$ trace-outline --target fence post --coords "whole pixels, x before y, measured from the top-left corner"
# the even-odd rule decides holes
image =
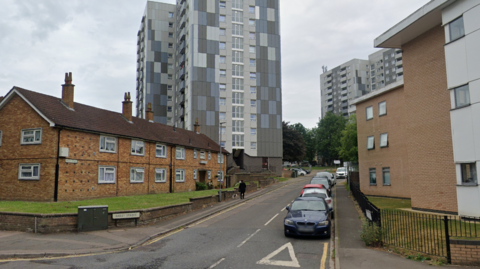
[[[448,218],[445,214],[444,219],[445,237],[446,242],[447,260],[448,263],[451,264],[451,259],[450,242],[449,235],[448,222]]]

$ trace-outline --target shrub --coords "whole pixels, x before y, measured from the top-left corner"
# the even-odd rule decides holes
[[[207,185],[201,182],[196,182],[196,188],[197,192],[199,190],[205,190],[207,189]]]
[[[360,235],[361,239],[367,247],[368,246],[381,246],[382,242],[382,233],[381,228],[365,219],[363,219],[362,230]]]

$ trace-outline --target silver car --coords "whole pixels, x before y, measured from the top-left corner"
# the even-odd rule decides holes
[[[337,167],[336,174],[336,178],[346,178],[347,172],[345,167],[339,167],[338,169]]]

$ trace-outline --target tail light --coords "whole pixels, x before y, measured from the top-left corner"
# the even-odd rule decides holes
[[[332,201],[331,198],[329,198],[325,200],[328,202],[326,203],[331,204]]]

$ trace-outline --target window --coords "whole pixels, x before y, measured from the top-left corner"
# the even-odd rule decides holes
[[[166,169],[162,168],[156,168],[155,171],[155,182],[158,183],[165,183],[166,181],[166,173],[167,173]]]
[[[211,152],[209,150],[208,155],[208,160],[211,160]]]
[[[469,86],[468,84],[456,88],[454,89],[455,101],[455,107],[457,108],[469,105],[470,103],[469,90]]]
[[[225,50],[226,48],[226,43],[222,42],[219,42],[219,47],[221,50]]]
[[[19,168],[18,177],[19,180],[39,180],[40,178],[40,164],[19,164]]]
[[[21,144],[41,144],[42,134],[42,129],[40,128],[36,128],[38,129],[25,129],[21,131]]]
[[[387,186],[391,185],[390,178],[390,168],[388,167],[382,169],[383,179],[383,185],[389,185]]]
[[[250,117],[251,122],[256,122],[256,115],[255,114],[251,114]]]
[[[219,87],[220,91],[225,91],[226,89],[226,84],[220,84]]]
[[[250,32],[249,35],[249,39],[251,40],[255,40],[256,39],[255,34],[255,33]]]
[[[197,171],[195,168],[193,171],[193,179],[196,180],[197,178]]]
[[[256,87],[250,87],[250,93],[252,94],[256,94]]]
[[[166,145],[160,144],[156,144],[156,157],[166,158],[166,156],[167,150]]]
[[[225,147],[225,141],[221,141],[220,144],[221,147]]]
[[[233,8],[239,9],[243,9],[243,0],[233,0],[232,7]]]
[[[240,106],[232,106],[232,118],[243,118],[244,112],[244,107]]]
[[[168,15],[169,18],[173,18],[173,12],[169,12]]]
[[[176,147],[176,159],[185,159],[185,148],[181,147]]]
[[[220,28],[219,33],[220,36],[225,36],[226,34],[226,29],[224,28]]]
[[[173,54],[170,54],[169,52],[168,57],[169,58],[173,58]]]
[[[239,135],[235,134],[233,135],[232,136],[232,146],[235,147],[244,147],[244,135]]]
[[[244,121],[242,120],[232,120],[232,132],[237,133],[235,132],[239,132],[243,133],[244,131]]]
[[[219,98],[219,105],[224,106],[226,105],[226,99],[224,98]]]
[[[255,46],[250,46],[249,49],[250,54],[251,53],[255,53]]]
[[[99,166],[99,170],[98,181],[99,184],[106,183],[115,183],[115,182],[116,174],[115,176],[116,171],[116,167],[114,166]]]
[[[387,147],[388,145],[388,133],[384,133],[380,135],[380,145],[381,149],[383,147]]]
[[[251,100],[250,103],[251,103],[251,107],[256,107],[256,100]]]
[[[371,168],[370,167],[369,172],[370,185],[376,185],[376,170],[375,168]]]
[[[368,150],[373,149],[374,149],[374,136],[370,136],[368,137],[367,138],[367,148]]]
[[[239,37],[232,37],[232,49],[242,49],[243,51],[243,38]]]
[[[173,79],[173,75],[172,74],[168,74],[167,77],[169,80]],[[171,86],[171,85],[170,84],[170,86]]]
[[[224,112],[220,112],[219,115],[219,119],[221,120],[225,120],[226,118],[226,113]]]
[[[244,89],[244,79],[242,78],[232,78],[232,90],[241,91],[245,90]]]
[[[243,23],[243,13],[242,11],[232,10],[232,22],[236,22]]]
[[[169,32],[168,35],[169,38],[173,38],[173,33],[171,32]]]
[[[251,142],[251,149],[256,149],[257,147],[257,143],[255,142]]]
[[[384,102],[381,102],[378,104],[379,116],[386,115],[386,101],[382,101]]]
[[[116,153],[116,138],[114,137],[100,136],[100,147],[99,151],[102,152]]]
[[[200,159],[205,159],[205,151],[201,150],[203,151],[200,151]]]
[[[251,130],[250,133],[252,135],[256,135],[256,129],[254,128],[249,129]]]
[[[172,112],[172,106],[167,106],[167,112]]]
[[[243,35],[243,29],[244,29],[242,24],[233,24],[232,27],[232,35],[244,36]]]
[[[138,155],[143,156],[144,154],[144,143],[143,141],[133,140],[131,142],[131,154],[134,155]]]
[[[175,180],[177,182],[185,182],[185,170],[183,169],[176,169]]]
[[[223,182],[223,171],[217,171],[217,181]]]
[[[232,51],[232,62],[243,63],[243,51]]]
[[[193,158],[196,159],[197,157],[197,149],[194,149],[193,152]]]
[[[172,101],[173,99],[173,97],[171,96],[167,96],[167,101]]]
[[[250,79],[252,80],[256,80],[256,73],[250,73]]]
[[[130,168],[130,183],[143,183],[144,181],[144,168],[138,168],[132,167],[134,168]]]
[[[221,127],[220,130],[220,134],[223,135],[226,133],[226,127]]]
[[[168,43],[168,48],[173,48],[173,43]]]
[[[173,22],[169,22],[169,28],[173,28]]]
[[[462,180],[462,184],[477,184],[476,164],[477,163],[465,163],[460,165],[461,167]]]
[[[207,179],[211,179],[211,171],[207,171]]]
[[[464,16],[460,17],[450,23],[449,24],[449,29],[450,41],[453,41],[458,39],[464,36],[465,35],[464,28],[463,17]]]
[[[219,70],[219,73],[220,77],[226,77],[226,70]]]
[[[226,20],[226,16],[224,15],[220,15],[219,18],[220,23],[221,22],[225,22]]]
[[[250,59],[250,65],[251,67],[255,67],[256,65],[256,60],[254,59]]]
[[[226,56],[220,56],[219,59],[219,63],[226,63]]]
[[[255,14],[255,6],[249,6],[249,13],[254,14]]]
[[[217,155],[217,163],[221,164],[220,163],[224,164],[222,163],[224,163],[224,158],[223,154],[219,153]]]
[[[226,7],[226,2],[224,2],[220,1],[219,4],[219,8],[221,9],[225,9]]]
[[[244,93],[242,92],[232,92],[232,104],[244,104]]]
[[[369,107],[367,107],[366,110],[366,120],[369,120],[373,118],[373,107],[371,106]]]
[[[243,77],[244,73],[244,66],[242,65],[233,64],[232,67],[232,76],[238,76]]]
[[[251,26],[255,26],[255,20],[253,19],[249,19],[249,25]]]

